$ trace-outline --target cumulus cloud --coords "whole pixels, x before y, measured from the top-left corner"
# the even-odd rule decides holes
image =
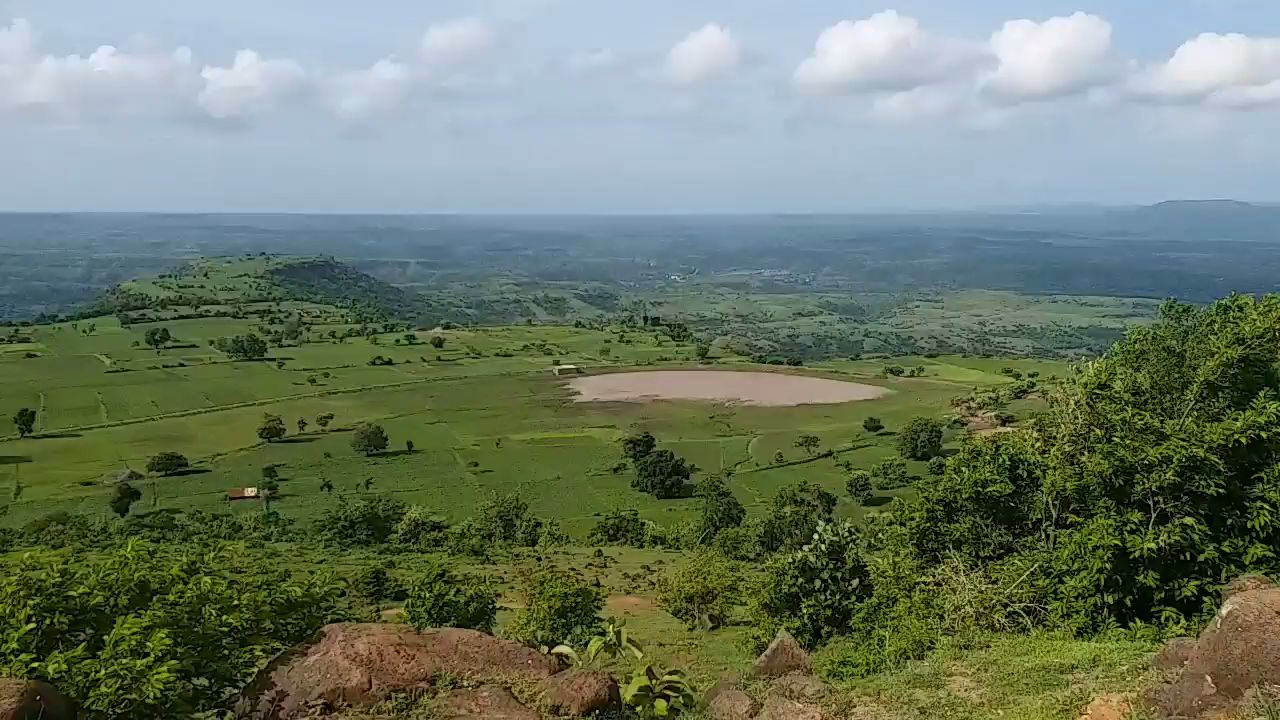
[[[215,120],[241,120],[272,109],[283,99],[300,94],[307,86],[307,74],[297,62],[289,59],[266,59],[254,50],[239,50],[230,66],[207,66],[200,72],[205,85],[197,98],[198,105]]]
[[[433,66],[452,66],[470,63],[485,56],[495,48],[497,43],[497,33],[489,23],[479,17],[466,17],[440,23],[429,27],[424,34],[421,44],[421,54],[424,61]]]
[[[147,50],[124,50],[111,45],[102,45],[88,55],[54,55],[38,50],[36,36],[29,22],[18,18],[7,27],[0,27],[0,110],[40,111],[60,116],[79,117],[92,112],[127,113],[158,106],[168,109],[191,84],[193,70],[191,52],[184,47],[166,53]]]
[[[999,65],[983,81],[983,90],[1010,101],[1049,99],[1074,94],[1109,82],[1115,76],[1115,65],[1111,53],[1112,27],[1104,18],[1080,12],[1067,17],[1054,17],[1042,22],[1023,19],[1008,21],[992,35],[989,46]]]
[[[1131,81],[1132,89],[1140,96],[1153,99],[1197,102],[1224,107],[1251,108],[1280,102],[1280,38],[1257,38],[1238,33],[1228,34],[1205,33],[1181,45],[1166,62],[1150,67]]]
[[[727,28],[716,24],[709,24],[691,33],[670,49],[666,56],[665,72],[667,79],[674,84],[684,86],[699,85],[724,76],[736,69],[742,61],[743,53],[742,45]]]
[[[981,57],[975,45],[952,39],[936,36],[924,30],[917,19],[888,10],[858,21],[844,20],[823,30],[817,39],[812,54],[799,65],[794,74],[794,82],[803,89],[823,93],[886,91],[900,92],[952,79],[970,70]]]
[[[411,83],[410,69],[406,65],[389,58],[378,61],[368,69],[344,72],[337,75],[329,81],[326,95],[329,108],[340,118],[351,121],[367,121],[393,112],[402,105],[408,94]]]

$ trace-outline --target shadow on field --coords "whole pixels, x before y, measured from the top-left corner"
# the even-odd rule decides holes
[[[31,463],[33,460],[30,456],[6,455],[0,455],[0,465],[14,465]]]
[[[374,455],[374,457],[382,457],[386,458],[391,457],[397,457],[401,456],[419,454],[420,451],[416,449],[414,450],[401,449],[397,450],[391,450],[380,452]]]
[[[881,507],[887,505],[893,501],[894,496],[888,495],[875,495],[868,499],[863,505],[865,507]]]
[[[186,468],[168,474],[168,477],[180,477],[193,476],[207,474],[212,471],[208,468]]]
[[[275,444],[302,444],[315,442],[318,439],[314,437],[292,437],[278,440]]]
[[[81,438],[83,434],[72,432],[55,432],[51,433],[43,433],[32,435],[32,439],[64,439]]]

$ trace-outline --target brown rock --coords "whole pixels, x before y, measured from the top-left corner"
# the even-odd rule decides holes
[[[704,694],[702,704],[709,707],[719,694],[731,690],[737,690],[741,680],[741,676],[737,674],[724,675],[709,689]]]
[[[730,688],[717,693],[707,705],[712,720],[751,720],[760,709],[760,704],[743,691]]]
[[[571,670],[551,676],[542,682],[543,701],[546,708],[561,717],[585,717],[593,713],[614,710],[621,707],[620,690],[617,682],[609,673]]]
[[[0,720],[72,720],[75,715],[69,703],[51,686],[43,682],[0,678]]]
[[[437,676],[445,673],[483,681],[494,678],[540,681],[558,670],[554,660],[526,647],[476,631],[456,629],[429,630],[420,633],[407,626],[384,624],[337,624],[324,627],[316,641],[281,656],[263,670],[244,693],[236,711],[247,717],[278,719],[294,718],[317,707],[368,706],[386,699],[391,694],[429,689]]]
[[[823,720],[824,714],[820,708],[812,705],[797,702],[784,698],[779,695],[771,695],[766,701],[760,714],[756,716],[756,720]]]
[[[1213,622],[1201,633],[1182,670],[1174,680],[1153,689],[1144,695],[1144,701],[1161,718],[1203,718],[1240,707],[1250,688],[1280,685],[1280,589],[1246,590],[1230,596],[1219,610]]]
[[[770,690],[771,693],[779,694],[788,699],[803,702],[816,702],[826,699],[830,693],[830,689],[827,684],[811,675],[794,672],[783,676],[775,680]]]
[[[1258,574],[1246,574],[1234,579],[1226,584],[1221,592],[1222,601],[1225,602],[1235,595],[1255,590],[1273,589],[1277,587],[1276,582],[1264,575]]]
[[[443,720],[541,720],[541,714],[524,706],[505,688],[494,686],[485,686],[475,689],[464,689],[452,691],[436,701],[433,706],[434,716]]]
[[[1130,701],[1124,694],[1112,694],[1099,697],[1086,707],[1079,720],[1126,720],[1131,716],[1132,708]]]
[[[766,650],[754,661],[751,674],[758,677],[778,677],[792,672],[811,673],[811,666],[808,654],[786,630],[780,630]]]
[[[1153,659],[1153,666],[1160,671],[1170,671],[1181,670],[1189,660],[1197,642],[1194,638],[1181,637],[1169,640],[1156,654]]]

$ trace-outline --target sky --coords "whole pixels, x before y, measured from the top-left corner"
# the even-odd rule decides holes
[[[1127,204],[1176,199],[1280,200],[1280,4],[1271,0],[981,0],[830,1],[826,0],[381,0],[359,3],[324,0],[221,0],[215,4],[149,0],[0,0],[0,209],[21,211],[593,213],[846,212],[1086,203]]]

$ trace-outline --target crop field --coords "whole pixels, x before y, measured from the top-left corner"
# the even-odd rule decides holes
[[[346,326],[314,324],[306,344],[273,349],[263,361],[232,362],[209,345],[214,339],[255,330],[254,321],[221,317],[166,321],[173,345],[156,351],[141,342],[150,323],[122,327],[114,318],[35,328],[26,350],[0,354],[0,388],[7,408],[30,407],[39,411],[34,437],[18,439],[8,412],[0,422],[0,486],[9,501],[4,523],[16,524],[55,511],[105,513],[111,479],[127,468],[143,471],[150,456],[165,451],[181,452],[194,463],[187,475],[148,478],[144,503],[151,509],[225,508],[227,489],[255,486],[265,465],[279,469],[282,496],[272,507],[287,515],[306,518],[347,496],[371,490],[427,506],[456,520],[467,516],[477,502],[494,492],[520,492],[538,514],[558,519],[569,533],[583,534],[601,513],[634,506],[647,518],[668,522],[688,517],[697,503],[691,500],[657,500],[629,488],[629,472],[614,472],[624,434],[646,429],[704,473],[733,475],[732,487],[751,511],[759,511],[779,488],[804,477],[843,495],[844,462],[865,468],[893,455],[893,431],[915,415],[946,416],[952,398],[974,389],[1011,381],[1000,369],[1038,370],[1045,377],[1070,371],[1065,363],[952,356],[833,361],[787,371],[883,387],[884,397],[838,404],[767,407],[674,400],[658,402],[574,402],[574,392],[550,370],[556,363],[576,363],[590,373],[636,367],[697,368],[693,347],[645,330],[523,326],[378,334],[371,337],[329,338]],[[350,448],[350,428],[364,421],[378,421],[392,438],[389,451],[368,458]],[[283,416],[291,434],[280,442],[262,443],[255,434],[264,412]],[[711,369],[762,369],[736,356],[712,353]],[[889,363],[925,368],[921,377],[886,377],[882,371]],[[870,436],[860,425],[871,414],[884,420],[887,432]],[[819,452],[812,455],[794,444],[805,433],[819,437]],[[333,426],[322,432],[313,419],[324,412],[335,415]],[[259,505],[251,501],[231,506],[236,512],[255,512]],[[841,512],[853,516],[865,511],[842,499]],[[437,335],[446,339],[441,349],[427,341]],[[296,430],[300,418],[308,421],[307,432]],[[374,355],[391,364],[369,365]]]

